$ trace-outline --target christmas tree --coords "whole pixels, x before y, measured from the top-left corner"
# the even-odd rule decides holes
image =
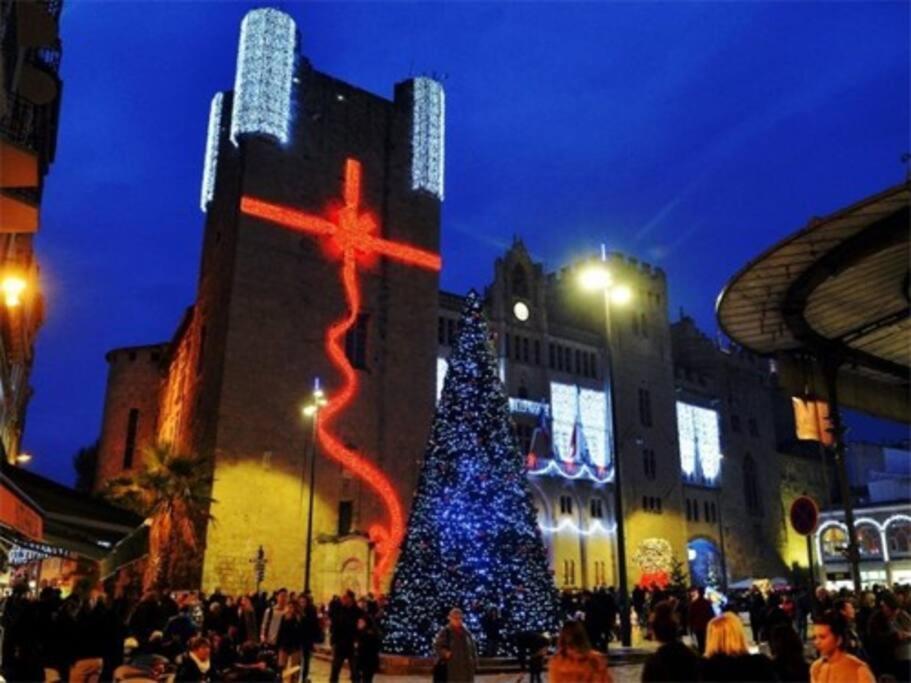
[[[496,607],[501,621],[499,654],[515,653],[514,635],[527,630],[552,631],[558,626],[558,595],[551,575],[521,455],[511,420],[480,298],[473,290],[467,297],[425,456],[404,542],[392,585],[385,626],[384,651],[402,654],[430,655],[434,635],[445,624],[449,609],[459,606],[481,652],[485,646],[482,615]]]

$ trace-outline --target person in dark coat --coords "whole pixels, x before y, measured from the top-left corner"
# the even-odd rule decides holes
[[[146,645],[152,633],[163,630],[169,617],[166,616],[155,591],[147,591],[136,606],[129,620],[129,631],[137,640],[141,646]]]
[[[237,609],[237,622],[238,632],[237,639],[239,643],[259,643],[259,631],[255,607],[251,599],[247,596],[242,596],[239,601]]]
[[[449,613],[448,624],[439,631],[434,640],[434,649],[436,656],[446,664],[446,682],[451,683],[469,683],[473,681],[478,665],[477,651],[473,637],[463,623],[461,609],[453,608]]]
[[[342,597],[340,603],[331,614],[331,621],[330,630],[332,650],[332,659],[330,675],[330,683],[338,683],[339,675],[343,664],[347,661],[350,669],[352,681],[356,680],[357,668],[355,654],[355,641],[357,633],[357,620],[361,617],[361,612],[356,603],[354,592],[348,591]]]
[[[674,606],[666,601],[655,605],[652,614],[651,629],[657,641],[661,644],[657,651],[648,657],[643,668],[641,680],[645,683],[697,681],[699,674],[699,657],[678,639],[679,625],[674,615]]]
[[[773,665],[781,683],[803,683],[809,680],[810,670],[809,664],[804,655],[803,643],[798,634],[790,624],[779,624],[769,633],[769,644],[772,656]]]
[[[375,620],[368,614],[364,614],[357,620],[357,631],[355,643],[358,678],[360,683],[372,683],[374,676],[379,668],[379,657],[381,645],[381,635]]]
[[[691,601],[687,613],[688,613],[689,627],[696,638],[698,649],[700,654],[705,653],[706,637],[706,631],[708,624],[715,615],[711,602],[705,598],[705,588],[701,586],[692,588],[690,592]]]
[[[176,683],[207,683],[213,680],[213,673],[211,663],[211,643],[206,637],[195,637],[190,641],[188,651],[179,664],[174,679]]]
[[[792,619],[782,607],[782,601],[779,595],[773,593],[769,596],[767,604],[767,609],[763,619],[763,627],[761,633],[761,637],[764,642],[768,641],[772,630],[780,625],[791,625]]]
[[[501,620],[498,611],[496,607],[490,607],[484,614],[481,619],[481,625],[485,636],[484,657],[495,657],[498,651],[500,643]]]
[[[309,594],[302,594],[299,598],[301,608],[303,627],[302,670],[301,680],[306,682],[309,678],[310,662],[316,644],[322,643],[324,639],[322,625],[312,598]]]
[[[710,621],[708,625],[705,658],[702,662],[701,681],[738,681],[773,682],[778,679],[771,661],[762,654],[750,655],[742,623],[738,616],[731,612],[725,612]]]
[[[748,609],[753,640],[756,644],[760,643],[763,630],[763,620],[766,610],[766,602],[760,590],[754,586],[750,591],[748,599]]]
[[[304,643],[304,625],[300,606],[296,599],[290,602],[282,615],[277,637],[276,644],[278,651],[278,661],[279,669],[282,670],[299,665]]]

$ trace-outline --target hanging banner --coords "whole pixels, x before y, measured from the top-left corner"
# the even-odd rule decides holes
[[[801,440],[813,440],[821,442],[824,446],[831,446],[834,442],[833,435],[830,430],[829,407],[827,402],[810,398],[802,398],[796,396],[792,398],[797,438]]]

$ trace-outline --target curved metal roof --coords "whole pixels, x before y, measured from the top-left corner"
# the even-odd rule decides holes
[[[907,385],[911,376],[911,296],[909,289],[909,207],[911,203],[911,182],[905,182],[822,218],[812,220],[807,227],[780,242],[742,268],[725,287],[717,299],[716,312],[721,327],[730,338],[750,350],[765,355],[787,352],[809,351],[835,356],[851,366],[853,372],[891,384]]]

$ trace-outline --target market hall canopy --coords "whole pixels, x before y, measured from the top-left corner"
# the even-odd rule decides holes
[[[839,361],[838,388],[841,404],[888,419],[911,422],[909,383],[911,376],[911,285],[909,281],[909,206],[911,202],[911,182],[907,181],[824,217],[812,219],[807,227],[781,241],[741,269],[720,293],[715,310],[721,327],[732,340],[753,352],[776,358],[782,383],[795,393],[825,390],[819,363],[825,359]]]

